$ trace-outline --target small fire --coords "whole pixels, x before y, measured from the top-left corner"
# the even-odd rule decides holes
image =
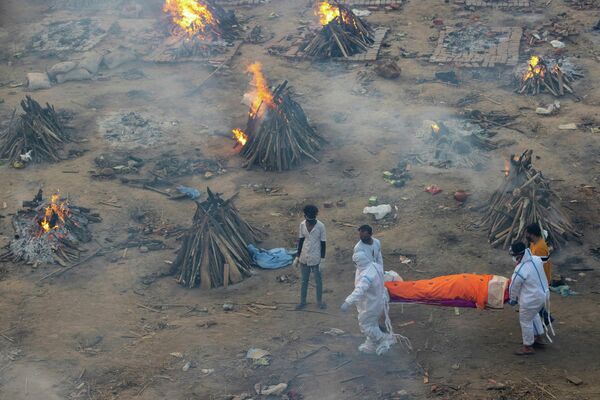
[[[172,22],[186,32],[189,37],[198,36],[203,37],[208,31],[210,26],[216,24],[216,21],[206,4],[199,0],[166,0],[162,10],[171,15]]]
[[[508,177],[510,173],[511,168],[510,166],[510,162],[507,158],[504,162],[504,169],[503,171],[505,175],[506,176]]]
[[[527,70],[524,74],[523,81],[527,81],[528,79],[537,78],[535,77],[543,78],[546,72],[546,67],[542,60],[537,56],[532,56],[529,62]]]
[[[253,74],[252,84],[254,87],[253,91],[249,94],[251,98],[250,114],[251,118],[257,115],[260,117],[264,115],[265,109],[263,105],[273,108],[275,107],[273,96],[264,76],[262,72],[262,65],[256,61],[248,67],[247,71]]]
[[[432,123],[431,126],[432,132],[436,135],[438,135],[440,132],[440,128],[438,124],[436,123]]]
[[[68,212],[67,206],[65,202],[59,202],[60,198],[58,194],[56,194],[51,196],[51,198],[49,206],[45,208],[45,214],[43,219],[39,223],[45,233],[59,228],[61,223],[65,223],[65,218]]]
[[[237,128],[232,130],[234,137],[241,146],[245,146],[248,140],[248,136],[245,133],[245,132],[240,129]]]

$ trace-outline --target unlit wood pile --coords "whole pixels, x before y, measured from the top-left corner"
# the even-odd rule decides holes
[[[237,283],[250,274],[251,266],[251,257],[247,249],[248,244],[258,241],[262,234],[260,230],[254,228],[241,217],[232,203],[232,198],[225,200],[208,189],[208,199],[202,203],[198,203],[196,212],[193,218],[193,225],[183,239],[183,243],[171,268],[171,272],[176,275],[180,284],[191,288],[198,287],[206,289]]]
[[[286,80],[273,91],[274,109],[263,103],[260,107],[269,107],[264,113],[258,111],[249,115],[245,132],[248,136],[248,143],[242,148],[241,155],[248,160],[247,166],[258,165],[267,170],[288,170],[301,163],[303,158],[309,158],[318,163],[318,159],[314,155],[325,141],[309,123],[301,106],[292,98]]]
[[[301,49],[306,56],[322,58],[339,57],[349,57],[356,54],[366,52],[370,46],[374,43],[374,33],[372,28],[364,21],[360,18],[356,16],[348,6],[339,3],[332,6],[338,9],[338,16],[322,27],[320,31]]]
[[[0,159],[7,159],[12,163],[16,161],[28,161],[30,156],[30,161],[37,163],[46,161],[51,162],[59,162],[61,158],[58,153],[64,144],[70,140],[52,105],[47,104],[43,107],[28,95],[21,103],[24,113],[16,117],[14,112],[8,127],[2,134],[0,138]]]
[[[571,86],[572,82],[582,76],[574,72],[564,72],[559,65],[555,63],[551,66],[543,58],[534,56],[529,62],[526,71],[520,80],[520,84],[517,90],[520,93],[535,95],[545,92],[549,93],[557,97],[562,96],[567,92],[571,94],[575,94]]]
[[[530,224],[535,223],[548,232],[548,241],[557,249],[570,238],[582,236],[574,228],[570,219],[562,210],[559,204],[560,199],[551,189],[549,183],[543,176],[541,172],[534,169],[531,163],[533,150],[527,150],[520,156],[512,156],[510,164],[510,170],[504,183],[491,197],[488,210],[483,222],[489,226],[488,237],[492,246],[501,246],[505,248],[517,241],[523,241],[526,227]]]

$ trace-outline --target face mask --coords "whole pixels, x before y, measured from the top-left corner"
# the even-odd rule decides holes
[[[312,219],[306,218],[306,221],[311,224],[315,224],[317,220],[316,219]]]
[[[512,256],[512,259],[514,263],[518,263],[518,260],[516,256]]]

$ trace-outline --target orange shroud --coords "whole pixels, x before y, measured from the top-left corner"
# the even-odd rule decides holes
[[[453,275],[443,276],[425,280],[411,281],[399,281],[385,282],[385,285],[389,292],[391,299],[402,300],[404,299],[416,302],[440,302],[458,300],[473,302],[478,309],[485,309],[488,298],[488,289],[490,281],[495,275],[465,274],[457,274]]]

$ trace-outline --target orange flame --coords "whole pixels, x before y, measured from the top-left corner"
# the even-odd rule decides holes
[[[438,124],[434,122],[435,123],[431,124],[431,128],[434,134],[438,135],[440,132],[440,128]]]
[[[248,136],[240,129],[236,128],[232,130],[234,137],[241,146],[245,146],[248,140]]]
[[[338,7],[333,6],[327,2],[323,0],[320,4],[318,8],[315,12],[319,19],[322,26],[326,25],[340,15],[340,12]]]
[[[253,117],[257,115],[262,116],[265,111],[264,105],[271,108],[275,107],[273,96],[269,88],[265,78],[262,72],[262,65],[256,61],[248,67],[247,71],[253,74],[252,84],[254,87],[253,91],[249,94],[252,100],[250,108],[250,116]]]
[[[64,202],[59,203],[60,198],[58,194],[56,194],[51,196],[51,198],[49,206],[45,208],[45,214],[43,219],[39,223],[45,232],[49,232],[51,230],[60,228],[60,223],[64,223],[68,210],[66,203]],[[53,221],[55,226],[51,226]]]
[[[166,0],[162,10],[171,15],[172,22],[186,32],[189,37],[198,36],[202,37],[208,30],[210,25],[215,25],[216,21],[209,9],[201,0]]]
[[[540,57],[536,56],[532,56],[529,62],[527,71],[524,73],[523,82],[536,77],[543,78],[547,69],[544,64],[540,62]]]
[[[505,175],[506,176],[508,177],[510,173],[511,168],[510,163],[510,162],[507,158],[504,162],[504,169],[503,171]]]

